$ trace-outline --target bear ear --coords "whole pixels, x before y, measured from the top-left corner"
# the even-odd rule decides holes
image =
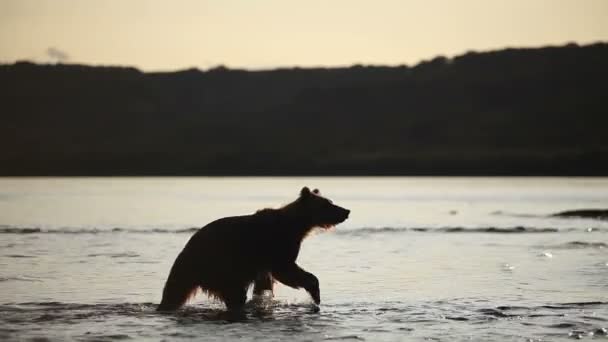
[[[301,189],[300,196],[302,197],[306,197],[310,195],[311,193],[309,188],[308,187],[304,187]]]
[[[314,189],[312,192],[317,195],[321,194],[320,193],[319,189]]]

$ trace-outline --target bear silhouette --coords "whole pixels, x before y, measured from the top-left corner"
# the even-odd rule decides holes
[[[296,263],[302,240],[316,227],[327,229],[346,220],[350,211],[336,205],[330,200],[321,196],[317,189],[311,191],[305,186],[295,201],[278,209],[263,209],[251,215],[227,217],[214,221],[200,229],[192,236],[174,262],[165,285],[158,310],[176,310],[181,306],[200,289],[208,295],[224,302],[228,310],[240,310],[245,304],[249,287],[254,284],[254,294],[260,294],[266,291],[272,291],[274,282],[277,281],[293,288],[304,288],[311,296],[316,304],[320,303],[319,281],[316,276],[300,268]]]

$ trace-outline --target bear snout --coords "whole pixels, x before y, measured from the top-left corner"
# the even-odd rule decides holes
[[[341,210],[341,212],[339,216],[339,221],[340,223],[345,221],[349,216],[350,212],[350,210],[344,208],[340,208]]]
[[[347,209],[343,209],[345,210],[344,215],[346,220],[349,216],[350,212],[351,211]]]

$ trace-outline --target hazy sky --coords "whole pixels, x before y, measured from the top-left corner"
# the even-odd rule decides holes
[[[147,70],[172,70],[190,67],[207,68],[220,63],[231,67],[264,68],[279,66],[331,66],[356,64],[412,64],[437,55],[451,56],[471,50],[486,50],[507,47],[554,45],[570,42],[586,43],[608,40],[608,0],[307,0],[303,1],[269,0],[0,0],[0,62],[11,62],[21,59],[40,61],[63,61],[92,64],[132,65]]]

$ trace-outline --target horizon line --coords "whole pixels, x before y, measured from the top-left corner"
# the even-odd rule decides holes
[[[56,62],[48,61],[40,61],[26,58],[13,60],[12,62],[0,61],[0,66],[11,65],[15,65],[21,63],[29,63],[37,65],[66,66],[79,66],[134,69],[142,73],[174,73],[194,70],[202,72],[207,72],[219,69],[223,69],[235,71],[262,72],[281,70],[292,70],[296,69],[308,70],[331,69],[347,69],[356,67],[397,68],[401,67],[414,68],[421,64],[440,58],[444,58],[449,61],[470,54],[480,54],[512,50],[531,50],[551,48],[578,47],[586,47],[604,44],[608,44],[608,39],[586,42],[566,41],[562,43],[530,46],[523,45],[519,46],[507,46],[499,48],[481,49],[483,50],[468,49],[463,52],[451,55],[443,54],[436,54],[429,58],[422,59],[416,63],[411,64],[403,63],[377,63],[355,62],[348,64],[339,64],[329,65],[315,64],[307,65],[287,64],[283,65],[251,67],[235,66],[228,65],[221,62],[208,67],[196,66],[161,69],[151,69],[138,67],[132,64],[103,64],[89,63],[74,61],[60,61]]]

